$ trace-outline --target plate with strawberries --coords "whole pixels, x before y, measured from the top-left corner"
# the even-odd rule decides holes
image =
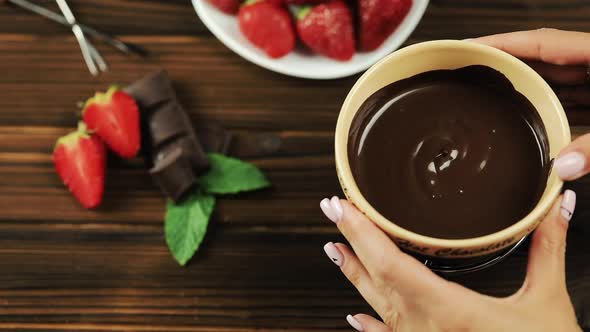
[[[192,0],[195,9],[201,20],[214,35],[230,49],[244,58],[258,65],[273,71],[292,76],[313,79],[333,79],[349,76],[365,70],[385,56],[399,48],[416,27],[423,15],[428,4],[428,0],[234,0]]]

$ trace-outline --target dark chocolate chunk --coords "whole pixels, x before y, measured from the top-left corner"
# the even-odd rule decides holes
[[[149,172],[156,183],[165,194],[176,202],[181,201],[189,191],[198,185],[198,180],[190,162],[183,156],[183,152],[181,148],[177,147],[158,155],[158,159],[154,160],[154,167]]]
[[[197,175],[201,175],[209,169],[209,162],[206,154],[200,145],[190,136],[180,136],[154,150],[154,154],[152,155],[152,159],[155,164],[166,155],[170,154],[174,149],[181,149],[182,156],[189,161],[192,167],[195,171]]]
[[[150,74],[124,89],[135,98],[141,111],[142,131],[142,147],[145,160],[155,181],[166,195],[178,202],[188,190],[197,184],[197,177],[209,169],[209,162],[203,144],[208,152],[228,153],[232,136],[219,126],[207,124],[199,126],[199,133],[195,132],[189,116],[178,100],[167,73],[162,70]]]
[[[183,112],[176,100],[162,105],[150,113],[148,122],[151,142],[151,146],[158,148],[160,146],[165,142],[173,138],[188,134],[191,129],[187,124],[183,122],[184,119],[180,113]]]
[[[139,106],[143,111],[165,102],[176,100],[176,95],[166,71],[164,70],[160,70],[149,74],[127,87],[125,91],[134,97]]]

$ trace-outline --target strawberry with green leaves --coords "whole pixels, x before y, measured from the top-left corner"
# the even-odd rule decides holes
[[[240,9],[238,15],[239,26],[241,31],[244,35],[252,44],[261,49],[271,58],[279,58],[285,56],[294,49],[296,40],[295,31],[290,13],[284,6],[279,4],[273,0],[248,0]]]
[[[305,6],[298,10],[297,17],[297,29],[299,36],[303,43],[315,52],[340,61],[346,61],[351,59],[355,52],[355,40],[353,23],[351,11],[345,3],[341,0],[332,0],[328,2],[313,6]]]
[[[360,49],[363,51],[371,51],[377,48],[394,32],[408,13],[412,5],[412,0],[358,0],[359,22],[360,27],[359,38]]]
[[[58,139],[53,152],[53,159],[56,171],[64,183],[83,206],[87,208],[92,208],[96,207],[101,203],[104,189],[104,182],[106,163],[106,152],[104,144],[97,136],[89,134],[84,123],[80,122],[77,131],[71,133]]]
[[[122,90],[115,86],[111,86],[106,93],[96,93],[94,97],[88,99],[82,112],[84,121],[90,130],[96,133],[107,145],[112,150],[120,156],[126,158],[131,158],[136,155],[140,147],[140,123],[138,107],[134,99]]]

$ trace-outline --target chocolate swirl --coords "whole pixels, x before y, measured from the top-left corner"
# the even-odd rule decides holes
[[[441,70],[428,72],[390,84],[369,97],[360,108],[351,125],[348,154],[354,178],[363,195],[380,213],[400,226],[420,234],[441,238],[455,239],[475,237],[493,233],[509,226],[527,215],[537,203],[545,188],[550,164],[546,130],[533,105],[513,87],[509,80],[496,70],[483,66],[471,66],[455,70]]]

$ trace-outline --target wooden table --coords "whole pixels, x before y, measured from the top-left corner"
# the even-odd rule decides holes
[[[86,71],[76,42],[69,30],[8,6],[0,6],[0,331],[10,331],[349,331],[344,318],[347,313],[370,312],[370,308],[325,256],[321,248],[326,241],[342,239],[318,209],[319,199],[340,192],[335,174],[332,147],[334,125],[339,107],[356,77],[333,81],[309,81],[275,74],[247,62],[224,47],[199,22],[188,0],[158,1],[71,0],[80,21],[145,46],[154,53],[148,61],[123,56],[106,46],[97,43],[113,71],[94,80]],[[168,70],[194,122],[218,121],[238,136],[234,153],[263,167],[274,184],[274,189],[221,200],[203,248],[187,268],[179,267],[171,257],[164,242],[162,225],[165,200],[154,186],[139,159],[128,163],[110,159],[104,206],[94,212],[82,209],[64,188],[54,172],[50,156],[55,139],[74,128],[78,102],[113,82],[127,83],[160,66]],[[577,0],[433,0],[424,18],[408,43],[443,38],[466,38],[479,35],[548,26],[590,32],[590,3]],[[582,325],[590,327],[590,240],[590,181],[586,179],[570,184],[578,193],[579,204],[568,238],[568,284]],[[460,283],[487,294],[506,295],[518,288],[523,279],[527,255],[524,247],[506,261],[486,271],[455,278]],[[583,125],[590,124],[590,113],[569,112],[576,132],[584,131]],[[53,7],[51,0],[37,2]]]

